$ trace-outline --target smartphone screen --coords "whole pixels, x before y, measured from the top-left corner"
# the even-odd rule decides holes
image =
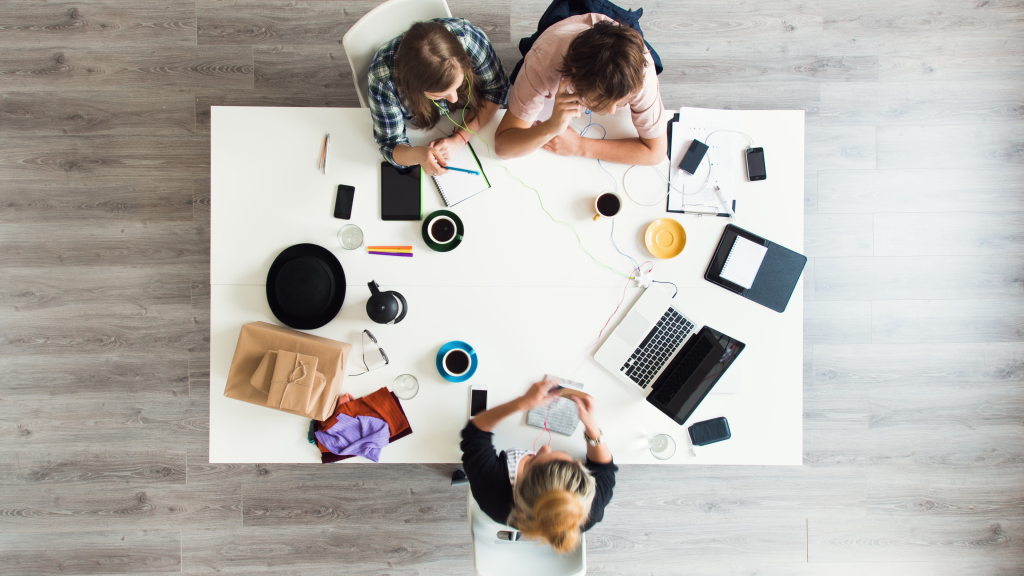
[[[381,220],[419,220],[421,216],[421,197],[420,168],[416,166],[406,170],[399,170],[387,162],[381,162]]]
[[[748,149],[746,154],[747,162],[748,179],[752,181],[766,180],[766,172],[764,152],[762,147]]]
[[[487,400],[487,390],[483,389],[473,389],[471,393],[471,410],[470,417],[474,416],[480,412],[486,410]]]
[[[692,443],[696,446],[701,446],[729,439],[732,435],[726,417],[717,417],[709,420],[698,422],[690,426],[688,430]]]
[[[339,184],[337,190],[334,212],[334,218],[347,219],[351,218],[351,213],[353,205],[355,188],[351,186],[343,184]]]

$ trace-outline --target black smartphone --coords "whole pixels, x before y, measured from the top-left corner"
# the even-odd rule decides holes
[[[354,194],[355,190],[353,186],[343,184],[339,184],[337,188],[336,199],[334,209],[334,217],[340,219],[350,219],[354,200]]]
[[[688,428],[689,434],[691,441],[694,446],[701,446],[725,440],[731,438],[731,433],[727,419],[724,417],[719,417],[695,423]]]
[[[766,167],[763,147],[748,148],[746,152],[746,160],[748,179],[750,181],[760,181],[766,179]]]
[[[709,148],[706,144],[694,138],[679,165],[680,169],[690,174],[695,173]]]
[[[386,221],[391,220],[421,220],[421,186],[420,177],[421,171],[419,166],[403,169],[398,169],[386,161],[381,163],[381,219]]]
[[[487,390],[484,388],[473,388],[471,391],[471,398],[470,417],[474,416],[480,412],[486,410],[487,406]]]

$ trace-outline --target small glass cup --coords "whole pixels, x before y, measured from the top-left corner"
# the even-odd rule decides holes
[[[676,443],[673,437],[667,434],[657,434],[649,438],[648,443],[649,450],[654,457],[660,460],[665,460],[669,459],[675,454],[676,448]]]
[[[399,398],[407,400],[414,398],[418,393],[419,387],[418,380],[413,374],[399,374],[394,380],[390,388]]]
[[[361,246],[364,238],[361,228],[354,224],[347,224],[339,229],[337,236],[340,246],[347,250],[353,250]]]

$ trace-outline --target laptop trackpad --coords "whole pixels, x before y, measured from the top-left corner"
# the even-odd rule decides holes
[[[654,324],[642,315],[636,313],[627,315],[613,333],[630,345],[635,346],[643,340]]]

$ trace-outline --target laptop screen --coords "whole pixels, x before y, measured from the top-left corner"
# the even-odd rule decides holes
[[[707,395],[744,348],[746,344],[706,326],[687,341],[655,383],[647,400],[679,424],[684,424],[700,403]]]

